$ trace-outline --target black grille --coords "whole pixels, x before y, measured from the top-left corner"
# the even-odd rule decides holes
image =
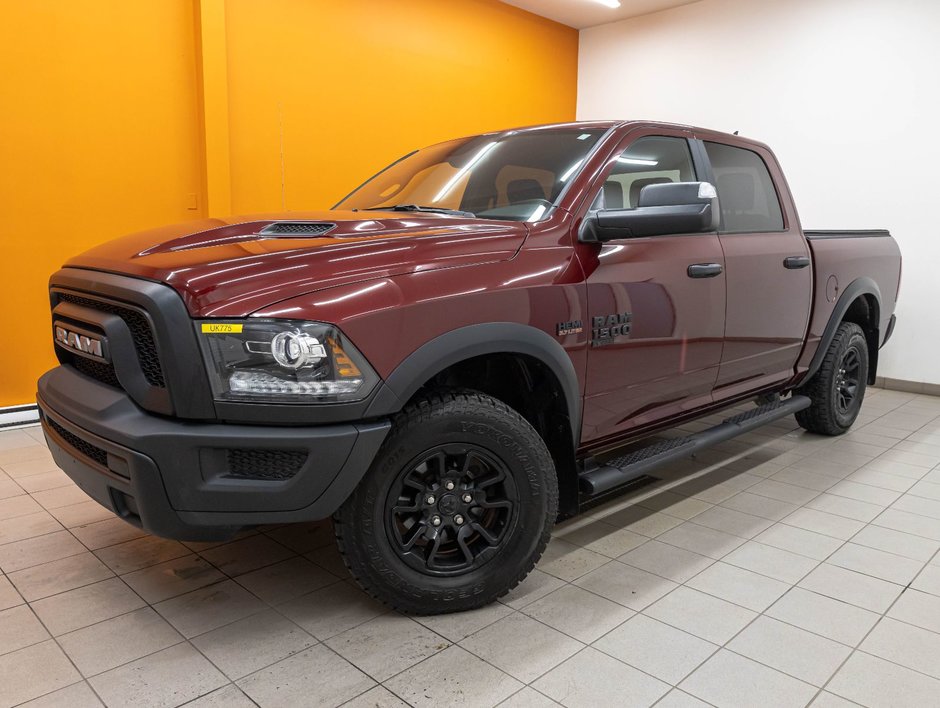
[[[46,421],[51,428],[71,447],[83,456],[89,458],[103,467],[107,468],[107,454],[105,450],[94,445],[80,438],[67,430],[50,418],[46,417]]]
[[[114,303],[83,297],[69,293],[58,293],[59,299],[67,302],[116,315],[124,321],[130,330],[140,365],[146,380],[154,387],[165,388],[165,380],[159,360],[152,330],[146,316],[137,310]]]
[[[334,228],[336,224],[330,223],[308,222],[277,222],[264,227],[259,233],[269,235],[292,235],[315,236],[325,234]]]
[[[78,355],[73,355],[71,362],[72,366],[82,373],[108,385],[120,388],[120,384],[116,376],[113,366],[110,364],[89,359]]]
[[[298,473],[306,461],[308,455],[306,451],[300,450],[266,449],[232,449],[227,451],[228,472],[226,476],[244,479],[277,480],[284,480],[289,479]]]

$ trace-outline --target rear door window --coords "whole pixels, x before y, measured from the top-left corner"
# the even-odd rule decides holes
[[[771,176],[762,158],[754,151],[713,142],[704,142],[705,148],[712,167],[720,204],[722,221],[721,231],[727,233],[778,231],[783,230],[783,219],[780,204]]]

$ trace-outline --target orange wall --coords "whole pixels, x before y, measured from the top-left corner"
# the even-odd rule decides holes
[[[578,39],[576,31],[491,0],[133,0],[34,0],[6,5],[0,33],[0,163],[0,281],[4,298],[3,331],[16,333],[16,346],[0,346],[0,406],[31,402],[36,378],[53,364],[45,286],[48,275],[70,256],[122,233],[218,213],[220,204],[235,213],[328,207],[374,171],[413,148],[454,136],[502,127],[574,119]]]
[[[195,81],[194,65],[193,10],[189,0],[82,0],[33,0],[4,3],[0,32],[0,202],[0,281],[3,299],[0,329],[8,343],[0,348],[0,406],[33,402],[37,376],[54,365],[46,281],[68,257],[109,238],[157,224],[192,219],[202,214],[187,209],[187,195],[201,192]]]
[[[227,11],[233,209],[239,212],[331,206],[366,177],[414,148],[465,134],[518,125],[575,119],[578,32],[491,0],[346,0],[339,2],[228,0]],[[281,182],[282,155],[284,188]]]

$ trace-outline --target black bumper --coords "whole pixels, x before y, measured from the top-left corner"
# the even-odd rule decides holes
[[[331,515],[363,477],[390,428],[389,421],[298,427],[189,422],[152,415],[141,410],[125,393],[75,372],[71,367],[60,366],[41,377],[37,399],[44,433],[56,463],[91,497],[129,522],[155,534],[183,541],[226,537],[247,525],[314,520]]]

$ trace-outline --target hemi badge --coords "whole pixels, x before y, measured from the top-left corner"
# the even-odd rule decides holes
[[[205,334],[217,334],[242,333],[243,328],[243,324],[221,323],[202,323],[201,328],[201,332]]]

